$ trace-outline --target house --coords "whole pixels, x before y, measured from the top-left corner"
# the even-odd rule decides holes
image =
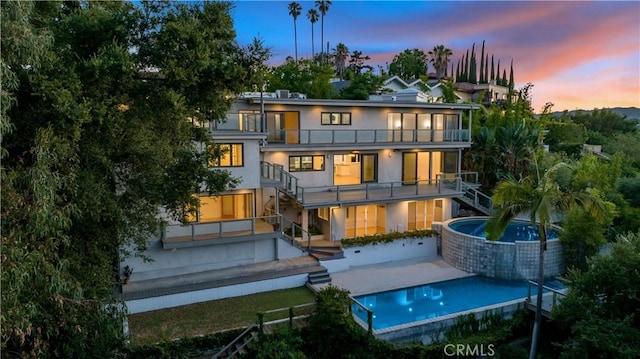
[[[471,146],[470,129],[475,104],[449,104],[424,101],[425,97],[413,92],[404,97],[375,99],[363,101],[306,99],[281,90],[274,94],[248,94],[237,99],[223,122],[200,124],[209,127],[214,140],[226,148],[227,153],[210,166],[228,170],[241,180],[237,187],[216,197],[200,194],[201,208],[188,225],[169,221],[158,237],[150,239],[146,254],[155,260],[149,263],[135,256],[121,263],[135,269],[134,277],[124,292],[132,292],[136,281],[152,283],[166,277],[186,276],[261,263],[308,257],[312,239],[338,248],[341,239],[373,234],[429,228],[452,217],[459,209],[454,199],[463,196],[466,178],[461,166],[462,151]]]

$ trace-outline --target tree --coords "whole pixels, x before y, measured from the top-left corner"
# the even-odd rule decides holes
[[[370,59],[369,55],[364,55],[360,50],[354,50],[350,55],[349,63],[348,68],[351,72],[355,74],[359,74],[365,69],[369,71],[373,71],[373,67],[364,63]]]
[[[194,202],[193,192],[203,190],[214,194],[233,186],[235,182],[226,171],[209,171],[207,155],[195,143],[210,144],[207,130],[193,124],[224,118],[229,105],[228,95],[244,90],[244,83],[252,83],[259,67],[255,62],[269,53],[262,48],[252,53],[235,42],[229,3],[188,4],[144,2],[138,6],[125,2],[36,2],[1,4],[3,61],[15,71],[12,95],[16,100],[6,114],[16,131],[3,133],[3,145],[8,155],[2,163],[2,300],[3,306],[1,351],[17,357],[70,357],[79,358],[116,357],[124,342],[122,332],[123,307],[112,291],[119,284],[118,259],[128,254],[123,248],[144,249],[150,236],[158,232],[158,214],[162,207],[179,219]],[[51,38],[50,47],[25,42],[24,34],[37,34]],[[6,54],[5,49],[20,49],[17,53]],[[18,26],[25,31],[3,31]],[[33,52],[21,50],[33,46]]]
[[[598,198],[587,191],[576,192],[561,187],[555,177],[560,169],[571,169],[567,164],[560,162],[541,175],[537,166],[535,176],[530,176],[517,180],[511,176],[504,179],[496,186],[492,199],[497,210],[486,223],[486,232],[488,240],[497,240],[502,237],[509,222],[519,215],[526,214],[530,219],[531,224],[538,227],[539,243],[536,311],[529,358],[535,359],[536,355],[540,332],[544,276],[544,254],[546,249],[547,229],[553,222],[554,214],[564,212],[577,205],[594,218],[604,218],[606,214],[603,204]]]
[[[636,274],[640,265],[640,233],[629,233],[618,236],[610,251],[606,254],[594,256],[589,261],[585,272],[571,271],[568,276],[568,294],[553,311],[552,320],[557,323],[560,330],[558,337],[562,350],[561,358],[640,358],[640,344],[637,339],[640,335],[640,316],[638,312],[640,305],[640,276]]]
[[[315,59],[314,40],[314,25],[318,20],[318,12],[314,9],[309,9],[308,14],[307,12],[307,17],[311,23],[312,50],[312,54],[311,59]]]
[[[288,4],[288,7],[289,15],[293,17],[294,26],[294,30],[295,52],[295,61],[298,61],[297,40],[297,29],[296,22],[297,18],[301,13],[302,8],[300,4],[296,2],[292,2]]]
[[[403,79],[418,79],[427,75],[427,71],[428,61],[427,56],[422,50],[416,49],[411,50],[407,49],[401,53],[396,55],[389,66],[389,75],[395,75]]]
[[[329,9],[329,8],[332,3],[330,0],[318,0],[314,2],[316,6],[321,15],[321,62],[323,63],[325,62],[324,55],[324,18]]]
[[[382,77],[375,75],[371,71],[363,73],[351,73],[349,78],[350,82],[348,86],[340,90],[340,98],[344,99],[359,100],[367,100],[370,94],[375,93],[382,85],[383,81]]]
[[[273,91],[284,88],[294,92],[298,92],[305,93],[308,98],[320,98],[324,99],[332,97],[334,92],[329,79],[334,76],[333,69],[329,66],[322,66],[310,60],[302,60],[298,62],[290,61],[271,69],[267,76],[268,82],[267,91]]]
[[[431,62],[436,71],[436,76],[439,81],[443,77],[444,72],[447,67],[450,60],[449,58],[452,54],[451,50],[443,45],[437,45],[430,51],[428,53]]]
[[[335,71],[338,76],[342,79],[346,68],[346,60],[349,55],[349,51],[347,46],[343,43],[339,43],[334,50],[334,55],[333,53]]]

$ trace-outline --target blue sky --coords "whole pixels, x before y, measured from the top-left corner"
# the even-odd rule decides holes
[[[332,49],[339,43],[344,43],[350,51],[358,50],[371,57],[370,66],[383,66],[404,50],[418,48],[426,52],[440,43],[453,50],[453,64],[475,43],[477,58],[484,39],[485,52],[501,60],[501,69],[507,68],[513,58],[516,88],[521,88],[529,82],[533,83],[533,106],[537,112],[548,102],[553,102],[555,110],[587,109],[620,106],[640,106],[640,1],[606,1],[594,2],[572,1],[492,1],[332,1],[324,20],[324,39]],[[294,56],[294,34],[293,19],[288,13],[288,1],[235,1],[235,8],[232,13],[239,42],[246,45],[256,36],[273,49],[272,65],[278,65],[288,56]],[[303,9],[297,20],[298,58],[311,57],[311,25],[307,17],[308,10],[314,7],[314,1],[298,1]],[[314,25],[314,40],[316,53],[320,51],[320,20]]]

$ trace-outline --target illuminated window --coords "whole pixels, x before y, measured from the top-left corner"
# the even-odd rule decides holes
[[[209,163],[210,167],[243,167],[243,144],[219,144],[216,149],[216,146],[211,146],[209,149],[211,157]]]
[[[250,192],[245,194],[236,194],[216,196],[204,196],[200,197],[200,206],[196,212],[195,217],[191,216],[187,218],[187,222],[212,222],[228,220],[241,219],[249,218],[253,217],[253,197]]]
[[[329,207],[324,207],[322,208],[318,208],[318,217],[326,221],[329,221],[329,217],[330,209]]]
[[[326,113],[326,112],[321,114],[321,125],[351,125],[351,113],[336,112]]]
[[[315,171],[324,171],[324,155],[309,155],[307,156],[289,156],[289,172]]]

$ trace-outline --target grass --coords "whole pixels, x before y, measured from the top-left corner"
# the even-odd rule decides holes
[[[314,294],[305,287],[295,288],[261,293],[239,297],[229,298],[166,309],[131,315],[128,318],[132,344],[148,344],[178,338],[198,336],[246,326],[256,322],[257,318],[257,312],[309,303],[314,301]]]

